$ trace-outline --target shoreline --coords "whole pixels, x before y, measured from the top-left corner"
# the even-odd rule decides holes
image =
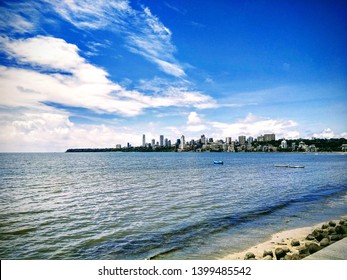
[[[257,244],[242,251],[228,254],[218,259],[222,260],[276,260],[280,259],[289,260],[300,260],[316,252],[325,247],[327,247],[337,241],[347,237],[347,216],[344,215],[334,220],[323,222],[310,226],[298,228],[273,233],[270,239],[264,242]]]

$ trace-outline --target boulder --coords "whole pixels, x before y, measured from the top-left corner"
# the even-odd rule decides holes
[[[271,260],[274,258],[270,255],[265,255],[267,256],[263,257],[263,260]]]
[[[286,246],[282,247],[281,247],[284,252],[286,253],[290,252],[290,249]]]
[[[263,257],[270,256],[271,256],[272,259],[273,256],[273,251],[271,250],[264,250]]]
[[[328,222],[329,226],[335,227],[336,226],[336,222],[334,221],[330,221]]]
[[[276,259],[279,260],[279,259],[284,258],[284,257],[286,254],[286,252],[281,248],[276,248],[275,251]]]
[[[333,234],[330,236],[330,240],[333,241],[337,241],[342,239],[342,235],[338,234]]]
[[[329,234],[327,229],[324,229],[324,230],[316,235],[315,234],[315,239],[319,242],[324,238],[328,236]]]
[[[346,221],[341,219],[339,222],[340,225],[342,225],[346,224]]]
[[[319,244],[321,247],[325,247],[329,245],[330,243],[330,239],[326,237],[327,238],[323,238],[320,242]]]
[[[323,224],[321,228],[324,229],[328,228],[330,226],[327,224]]]
[[[302,246],[297,249],[300,255],[305,255],[309,253],[309,250],[307,246]]]
[[[318,244],[314,243],[313,243],[309,245],[308,248],[310,254],[312,254],[319,251],[321,248]]]
[[[335,228],[336,233],[339,234],[346,234],[347,232],[347,225],[337,225]]]
[[[300,241],[295,239],[294,238],[291,242],[291,246],[300,246]]]
[[[306,239],[309,240],[315,240],[315,238],[313,234],[308,234],[310,235],[307,235]]]
[[[293,254],[291,257],[292,260],[300,260],[301,259],[299,254]]]
[[[336,233],[335,232],[335,227],[329,227],[328,230],[329,235]]]
[[[255,258],[255,257],[254,253],[250,252],[247,252],[244,258],[244,260],[256,259]]]

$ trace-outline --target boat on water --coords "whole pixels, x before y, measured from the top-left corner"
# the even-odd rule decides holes
[[[274,167],[290,168],[303,168],[306,166],[294,165],[283,165],[275,164]]]
[[[289,167],[289,165],[281,165],[275,164],[274,167]]]
[[[216,164],[223,164],[225,163],[221,160],[214,160],[213,163]]]

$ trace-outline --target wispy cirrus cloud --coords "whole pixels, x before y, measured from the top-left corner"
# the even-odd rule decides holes
[[[103,30],[108,30],[122,35],[125,41],[125,45],[129,51],[140,55],[157,66],[160,70],[169,75],[176,77],[181,77],[185,76],[185,72],[181,64],[174,58],[175,48],[171,40],[171,32],[157,17],[153,15],[148,7],[144,7],[140,10],[136,10],[132,8],[127,0],[101,1],[88,0],[80,1],[57,0],[51,1],[45,1],[63,18],[80,29]]]
[[[35,2],[30,3],[27,1],[16,1],[10,2],[5,2],[5,5],[0,7],[0,15],[1,13],[0,22],[0,32],[10,34],[25,34],[34,32],[39,29],[40,15],[40,7],[39,3]]]

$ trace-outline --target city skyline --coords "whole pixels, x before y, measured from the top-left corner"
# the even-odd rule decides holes
[[[19,1],[1,1],[0,6],[2,17],[0,21],[0,152],[37,152],[63,151],[71,147],[110,147],[120,143],[123,147],[130,141],[136,147],[144,143],[140,136],[145,131],[147,144],[155,139],[164,144],[166,139],[177,140],[182,134],[194,139],[204,134],[214,138],[253,136],[275,133],[277,138],[347,138],[347,105],[345,97],[347,90],[347,41],[345,36],[347,12],[347,3],[343,1],[219,1],[139,1],[117,0],[107,1],[25,0]]]

